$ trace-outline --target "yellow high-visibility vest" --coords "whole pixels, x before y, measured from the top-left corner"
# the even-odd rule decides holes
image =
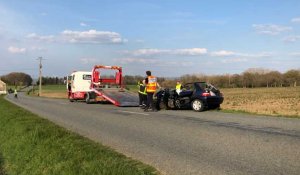
[[[146,91],[146,86],[143,84],[138,84],[138,87],[139,91],[137,91],[141,94],[146,95],[147,94]]]
[[[147,92],[154,93],[156,91],[157,83],[157,78],[154,76],[148,76],[148,83],[146,89]]]
[[[177,84],[176,86],[176,90],[181,90],[182,84]]]

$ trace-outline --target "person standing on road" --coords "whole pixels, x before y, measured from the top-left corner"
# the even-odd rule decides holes
[[[160,86],[157,82],[157,78],[156,77],[151,75],[151,71],[146,71],[147,78],[143,81],[144,85],[146,86],[147,98],[147,102],[146,107],[144,111],[146,112],[150,110],[151,109],[153,111],[157,111],[154,105],[153,100],[153,96],[156,91],[157,87],[160,88]]]
[[[16,90],[15,88],[14,93],[14,97],[17,98],[18,98],[17,88]]]
[[[143,81],[138,81],[138,86],[139,102],[139,106],[143,108],[147,107],[146,106],[147,100],[147,96],[146,87],[143,83]]]
[[[71,82],[69,82],[68,85],[68,98],[70,98],[71,94],[71,90],[72,90],[71,86]]]
[[[176,91],[178,95],[179,95],[182,90],[182,85],[180,81],[177,81],[176,87]]]

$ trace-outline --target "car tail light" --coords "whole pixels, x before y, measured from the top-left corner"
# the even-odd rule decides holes
[[[208,97],[206,96],[211,96],[209,92],[205,92],[201,94],[203,95],[202,96]]]

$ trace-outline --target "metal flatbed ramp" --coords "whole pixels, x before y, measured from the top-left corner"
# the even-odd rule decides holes
[[[139,101],[138,94],[136,93],[134,93],[124,89],[122,90],[118,88],[109,88],[105,89],[97,90],[101,92],[103,97],[107,99],[109,101],[113,103],[114,105],[124,107],[132,107],[137,106],[139,105]]]

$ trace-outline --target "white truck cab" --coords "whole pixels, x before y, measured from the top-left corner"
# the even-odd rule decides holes
[[[70,101],[79,100],[84,100],[87,93],[91,91],[90,88],[90,86],[92,74],[91,72],[83,71],[76,71],[70,74],[67,78],[67,83],[66,87],[68,92],[68,97]]]

